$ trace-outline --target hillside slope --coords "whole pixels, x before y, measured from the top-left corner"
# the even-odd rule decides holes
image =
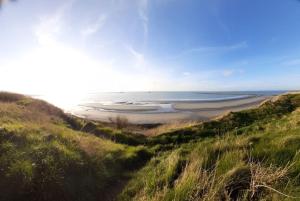
[[[106,127],[99,122],[92,122],[66,115],[63,111],[43,101],[37,100],[22,95],[0,92],[0,201],[38,200],[45,201],[56,200],[69,201],[73,200],[102,201],[117,199],[121,201],[134,200],[153,201],[240,200],[300,200],[300,94],[285,95],[271,101],[266,102],[258,108],[229,114],[211,122],[207,122],[168,132],[161,135],[147,138],[131,134],[121,129]]]
[[[152,139],[156,143],[160,143],[161,152],[155,157],[132,179],[119,197],[119,200],[167,201],[232,200],[300,200],[300,111],[300,94],[282,96],[275,101],[269,101],[263,104],[260,108],[229,114],[215,121],[205,123],[160,136]]]
[[[0,200],[7,201],[22,200],[109,200],[117,192],[112,192],[123,178],[132,170],[145,161],[149,156],[142,146],[133,147],[125,145],[118,144],[106,139],[99,138],[89,133],[78,131],[84,124],[78,120],[68,116],[59,109],[43,101],[32,99],[22,95],[6,93],[1,92],[0,98]]]

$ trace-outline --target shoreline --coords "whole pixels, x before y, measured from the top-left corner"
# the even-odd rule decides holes
[[[148,105],[121,104],[117,105],[103,105],[99,103],[91,104],[82,104],[70,112],[72,114],[79,117],[97,121],[109,122],[109,119],[118,117],[118,116],[126,118],[130,123],[142,125],[143,124],[163,124],[184,121],[208,121],[231,111],[234,112],[253,108],[258,106],[264,101],[272,99],[275,96],[251,96],[247,98],[243,97],[238,99],[228,100],[206,101],[191,101],[180,101],[170,102],[164,106],[168,107],[171,106],[167,112],[160,108],[163,104],[160,102],[152,103]]]

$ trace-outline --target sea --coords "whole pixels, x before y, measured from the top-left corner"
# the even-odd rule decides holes
[[[186,102],[193,101],[191,102],[198,101],[209,101],[228,100],[246,98],[256,96],[272,96],[282,94],[288,91],[232,91],[212,92],[190,91],[180,91],[178,92],[110,92],[90,93],[85,96],[82,100],[83,102],[87,102],[107,104],[129,104],[159,102]]]
[[[115,105],[120,105],[159,106],[165,108],[169,108],[171,103],[178,102],[188,102],[215,101],[230,100],[247,98],[257,96],[272,96],[282,94],[289,91],[180,91],[166,92],[150,91],[148,92],[103,92],[80,94],[67,94],[50,96],[40,95],[34,97],[46,100],[55,105],[68,111],[83,105],[88,104]]]

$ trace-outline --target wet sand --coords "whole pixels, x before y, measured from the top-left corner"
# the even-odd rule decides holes
[[[157,106],[151,106],[137,105],[127,104],[117,105],[119,104],[113,105],[106,105],[99,103],[87,103],[89,104],[85,104],[81,105],[81,106],[90,108],[103,110],[110,111],[127,112],[141,112],[154,111],[159,110],[159,107]]]
[[[114,118],[118,116],[126,117],[131,123],[138,124],[144,124],[169,123],[177,121],[184,121],[193,120],[206,121],[210,120],[230,111],[239,111],[256,107],[260,104],[267,99],[272,98],[269,96],[258,96],[253,97],[231,100],[205,101],[199,101],[171,102],[167,103],[173,108],[168,112],[163,112],[159,106],[155,105],[127,105],[129,104],[121,105],[105,105],[96,103],[90,104],[85,104],[80,106],[72,111],[72,114],[81,117],[94,120],[105,121],[109,121],[109,118]]]

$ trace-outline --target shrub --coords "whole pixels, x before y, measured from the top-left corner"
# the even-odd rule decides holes
[[[16,102],[20,100],[25,98],[25,96],[18,94],[6,92],[0,92],[0,101],[3,102]]]
[[[126,117],[122,116],[118,116],[114,118],[110,117],[109,120],[109,121],[119,129],[122,129],[128,127],[129,123],[128,119]]]

